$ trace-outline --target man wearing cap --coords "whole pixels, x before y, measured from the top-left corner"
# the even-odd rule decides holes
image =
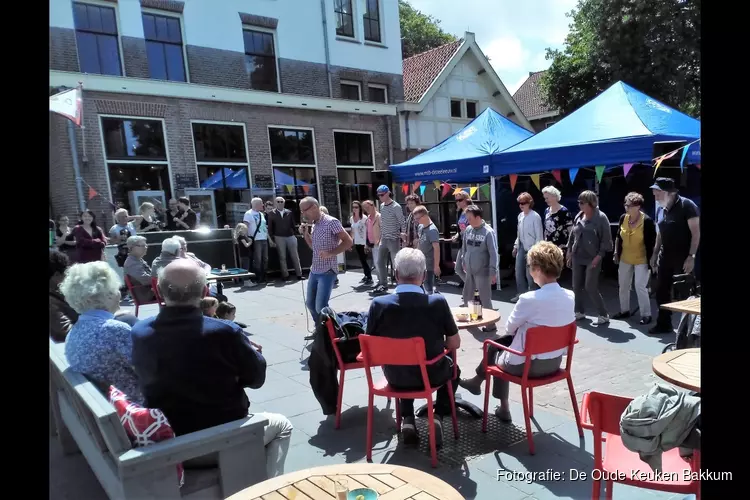
[[[673,333],[671,312],[660,307],[671,301],[671,291],[675,275],[693,272],[696,254],[700,242],[699,211],[694,202],[679,195],[673,179],[660,177],[651,187],[656,202],[663,210],[662,220],[658,222],[659,230],[650,264],[653,269],[657,269],[656,300],[659,307],[657,324],[648,331],[653,334]]]
[[[377,265],[378,273],[378,285],[372,292],[378,294],[387,293],[387,285],[388,281],[386,271],[386,267],[389,259],[394,259],[400,249],[401,235],[405,230],[405,219],[403,211],[400,205],[392,199],[389,188],[385,185],[380,185],[377,190],[377,195],[381,203],[380,211],[381,217],[381,239],[380,248]]]

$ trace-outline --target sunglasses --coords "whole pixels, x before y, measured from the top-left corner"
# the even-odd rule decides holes
[[[527,202],[518,202],[519,206],[524,206],[530,204]]]

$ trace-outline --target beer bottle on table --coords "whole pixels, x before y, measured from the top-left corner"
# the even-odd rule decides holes
[[[478,289],[475,289],[474,296],[472,303],[471,312],[471,317],[472,321],[481,320],[482,318],[482,306]]]

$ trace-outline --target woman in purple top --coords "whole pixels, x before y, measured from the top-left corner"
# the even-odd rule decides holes
[[[72,231],[76,244],[76,256],[75,261],[78,263],[84,263],[102,260],[104,247],[107,245],[107,239],[100,227],[97,226],[94,213],[91,210],[87,209],[81,213],[81,218],[78,224]]]

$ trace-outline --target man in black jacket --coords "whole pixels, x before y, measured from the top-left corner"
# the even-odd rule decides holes
[[[166,305],[157,316],[141,321],[132,328],[133,364],[148,407],[161,409],[177,435],[186,434],[244,418],[248,415],[249,403],[245,388],[258,389],[265,383],[266,362],[236,324],[204,316],[199,306],[206,287],[205,272],[189,259],[178,259],[165,267],[159,275],[158,287]],[[282,474],[293,427],[287,418],[279,414],[258,413],[269,420],[264,432],[268,478]]]
[[[269,239],[273,242],[278,253],[281,273],[284,280],[289,279],[289,273],[287,267],[287,253],[291,257],[297,278],[299,280],[303,279],[302,271],[298,251],[298,242],[295,227],[294,215],[291,211],[285,208],[285,199],[279,196],[275,200],[276,207],[267,214]]]

